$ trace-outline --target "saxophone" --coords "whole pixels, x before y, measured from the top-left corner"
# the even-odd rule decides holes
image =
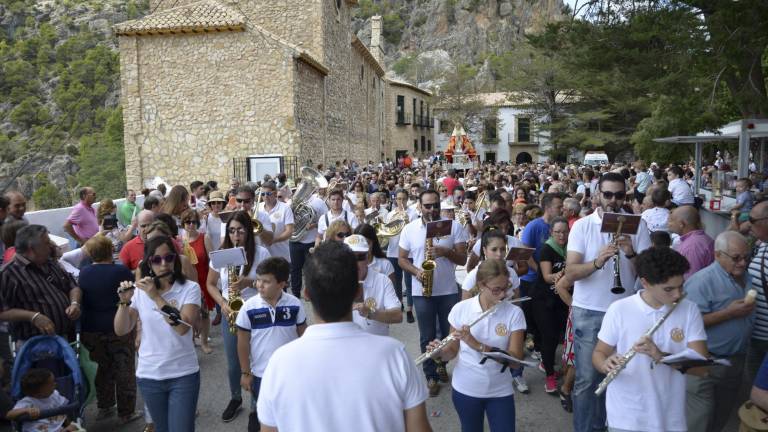
[[[433,238],[426,238],[425,256],[425,260],[420,264],[423,271],[422,284],[423,291],[422,292],[423,297],[430,297],[432,296],[434,272],[437,266],[437,264],[433,257]]]
[[[239,291],[233,289],[232,287],[238,278],[239,268],[235,266],[228,266],[228,306],[232,312],[227,317],[230,334],[236,334],[237,331],[236,322],[237,315],[244,303]]]

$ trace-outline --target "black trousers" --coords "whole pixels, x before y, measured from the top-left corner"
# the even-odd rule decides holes
[[[525,301],[519,304],[523,311],[526,322],[526,334],[532,335],[534,343],[534,351],[541,351],[541,335],[540,333],[533,315],[532,301]],[[526,281],[520,280],[520,297],[531,296],[533,295],[537,284]]]
[[[302,280],[302,272],[304,264],[309,254],[309,250],[314,246],[314,243],[289,242],[289,249],[291,261],[290,282],[292,294],[301,300]]]
[[[568,314],[568,307],[549,287],[542,284],[537,284],[533,289],[531,305],[532,313],[537,328],[540,335],[540,348],[542,359],[542,364],[548,376],[555,372],[554,368],[557,345],[563,341],[563,336],[566,326]]]

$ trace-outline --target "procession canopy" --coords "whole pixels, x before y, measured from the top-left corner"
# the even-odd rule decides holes
[[[473,146],[463,127],[459,124],[455,124],[453,131],[449,140],[448,147],[445,153],[446,159],[449,163],[453,162],[453,155],[455,154],[462,153],[468,156],[470,160],[474,161],[477,156],[476,151]],[[458,141],[460,144],[460,151],[456,152],[456,145]]]

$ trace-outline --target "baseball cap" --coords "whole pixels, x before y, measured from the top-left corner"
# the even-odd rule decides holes
[[[348,236],[344,239],[344,243],[349,246],[352,251],[358,253],[363,252],[367,253],[369,251],[369,247],[368,240],[363,236],[359,234],[355,234]]]

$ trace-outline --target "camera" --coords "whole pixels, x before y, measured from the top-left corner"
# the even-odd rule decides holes
[[[102,225],[105,230],[111,230],[116,228],[117,226],[117,219],[116,215],[113,215],[109,214],[111,215],[106,215],[103,220]]]

